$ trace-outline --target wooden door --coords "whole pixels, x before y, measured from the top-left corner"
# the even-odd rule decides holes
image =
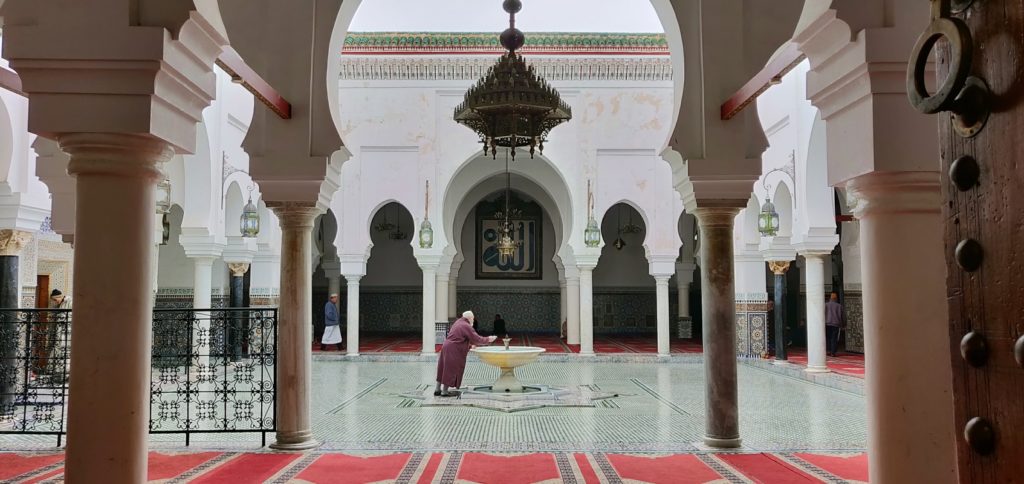
[[[35,308],[45,309],[49,307],[49,294],[50,290],[49,285],[49,275],[37,275],[37,279]]]
[[[1018,0],[934,0],[932,18],[947,16],[970,32],[939,44],[937,69],[940,83],[956,70],[950,64],[959,60],[963,72],[975,76],[956,90],[963,102],[951,105],[939,117],[939,125],[949,314],[959,478],[962,483],[1024,483],[1024,3]],[[964,51],[974,55],[971,60],[955,52],[959,39]],[[991,93],[983,95],[985,83]]]

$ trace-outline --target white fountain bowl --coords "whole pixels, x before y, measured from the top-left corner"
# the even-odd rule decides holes
[[[546,351],[543,347],[509,346],[506,350],[505,346],[487,346],[472,349],[479,357],[481,361],[489,365],[497,367],[501,370],[501,374],[490,389],[495,392],[512,393],[522,393],[524,388],[515,375],[514,368],[535,362],[540,354]]]
[[[544,348],[523,346],[509,346],[507,350],[502,346],[485,346],[472,349],[471,351],[478,355],[481,361],[487,364],[501,368],[514,368],[537,361],[540,354],[546,351]]]

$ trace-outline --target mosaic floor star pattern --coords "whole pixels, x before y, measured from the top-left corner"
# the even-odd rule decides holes
[[[726,482],[804,483],[823,482],[867,482],[867,459],[863,453],[702,453],[680,454],[574,453],[468,453],[411,452],[364,454],[333,452],[290,453],[188,452],[153,452],[149,455],[148,482],[199,483],[205,484],[292,483],[314,484],[327,483],[433,483],[528,484],[558,482],[575,483],[600,483],[619,482],[671,484]],[[63,453],[36,454],[0,453],[0,483],[63,482]]]

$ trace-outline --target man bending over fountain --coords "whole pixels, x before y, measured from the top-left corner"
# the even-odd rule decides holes
[[[438,361],[436,384],[434,395],[444,397],[453,396],[458,393],[453,390],[458,389],[461,385],[468,354],[472,345],[480,345],[496,341],[496,336],[483,337],[476,333],[471,325],[475,318],[473,311],[467,311],[451,326],[447,337],[442,346]]]

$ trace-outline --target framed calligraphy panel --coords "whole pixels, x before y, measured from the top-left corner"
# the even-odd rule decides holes
[[[520,244],[513,257],[506,261],[502,261],[496,246],[503,220],[495,215],[494,206],[503,206],[503,200],[492,203],[481,203],[476,209],[476,279],[542,279],[542,218],[539,206],[534,208],[517,203],[521,208],[513,209],[510,219],[513,228],[512,239]]]

